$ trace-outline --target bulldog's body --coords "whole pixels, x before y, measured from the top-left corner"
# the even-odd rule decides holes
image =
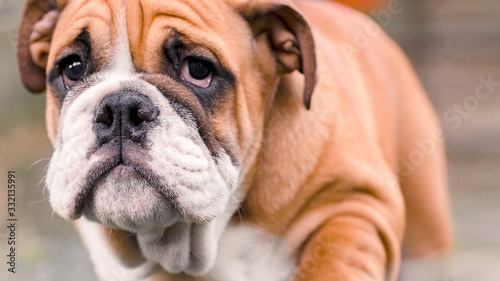
[[[25,21],[21,27],[18,56],[24,84],[33,91],[43,91],[47,72],[47,118],[49,134],[55,148],[47,179],[53,209],[64,218],[75,220],[102,280],[354,280],[395,280],[403,251],[410,257],[448,250],[451,242],[447,207],[445,165],[439,127],[433,112],[413,72],[398,48],[365,17],[336,3],[312,1],[294,4],[269,1],[84,1],[74,0],[42,5],[43,1],[30,1],[25,11]],[[371,29],[367,45],[360,48],[356,36]],[[402,161],[409,172],[398,178]],[[414,162],[417,151],[424,159]]]

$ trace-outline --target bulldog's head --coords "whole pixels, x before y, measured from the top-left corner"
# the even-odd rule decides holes
[[[246,191],[241,182],[255,160],[262,138],[266,110],[276,90],[280,75],[298,70],[305,74],[304,102],[308,107],[315,79],[315,60],[311,33],[302,16],[290,4],[259,1],[113,0],[77,0],[57,1],[29,0],[26,5],[18,39],[18,59],[23,84],[33,92],[47,91],[47,121],[49,136],[55,149],[49,168],[46,181],[53,210],[66,219],[75,220],[82,216],[105,225],[136,233],[143,256],[161,264],[167,271],[201,274],[210,268],[215,258],[217,240]]]

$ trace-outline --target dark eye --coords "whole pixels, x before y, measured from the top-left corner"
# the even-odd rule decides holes
[[[61,63],[63,78],[64,83],[67,88],[71,88],[75,83],[81,79],[85,71],[84,65],[79,55],[71,55],[63,60]]]
[[[190,58],[185,61],[182,67],[181,74],[181,78],[184,80],[203,88],[207,88],[210,84],[213,76],[211,63],[205,60],[200,59],[196,58]]]
[[[210,67],[209,63],[205,61],[197,59],[189,59],[188,62],[189,69],[189,73],[194,79],[201,80],[207,78],[211,72],[209,67]]]

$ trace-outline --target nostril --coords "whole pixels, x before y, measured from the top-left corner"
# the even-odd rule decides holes
[[[108,127],[111,127],[113,123],[114,119],[114,116],[113,111],[107,104],[99,109],[96,115],[96,119],[95,122],[98,123],[103,124]]]
[[[158,110],[154,107],[150,106],[145,106],[138,109],[137,114],[139,118],[147,122],[151,122],[155,120],[158,114]]]
[[[137,126],[141,125],[144,121],[148,121],[143,118],[143,116],[140,116],[139,111],[140,110],[136,107],[131,107],[129,113],[129,119],[130,123],[137,127]]]
[[[154,121],[158,114],[158,112],[155,108],[144,106],[143,107],[139,106],[134,106],[130,108],[129,109],[129,121],[132,125],[136,127],[140,125],[145,122],[150,122]]]

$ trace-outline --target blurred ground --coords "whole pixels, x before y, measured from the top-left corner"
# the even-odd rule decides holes
[[[450,196],[452,203],[456,241],[455,251],[450,260],[450,273],[447,281],[489,281],[500,280],[500,147],[500,86],[493,87],[488,98],[474,101],[475,90],[484,79],[500,82],[500,1],[486,0],[469,1],[465,0],[418,1],[400,0],[400,9],[391,11],[387,9],[372,14],[396,41],[401,44],[413,62],[438,111],[445,133],[449,159]],[[52,150],[45,133],[43,112],[45,97],[28,94],[21,86],[15,66],[14,41],[23,1],[9,0],[0,1],[0,178],[0,226],[0,280],[29,280],[42,281],[95,280],[89,258],[71,225],[52,213],[48,202],[43,199],[47,197],[42,179]],[[6,273],[5,257],[7,248],[6,242],[5,213],[6,175],[9,170],[16,170],[18,195],[16,214],[18,218],[17,247],[17,272],[14,278]],[[458,116],[456,110],[461,106],[466,113]]]

